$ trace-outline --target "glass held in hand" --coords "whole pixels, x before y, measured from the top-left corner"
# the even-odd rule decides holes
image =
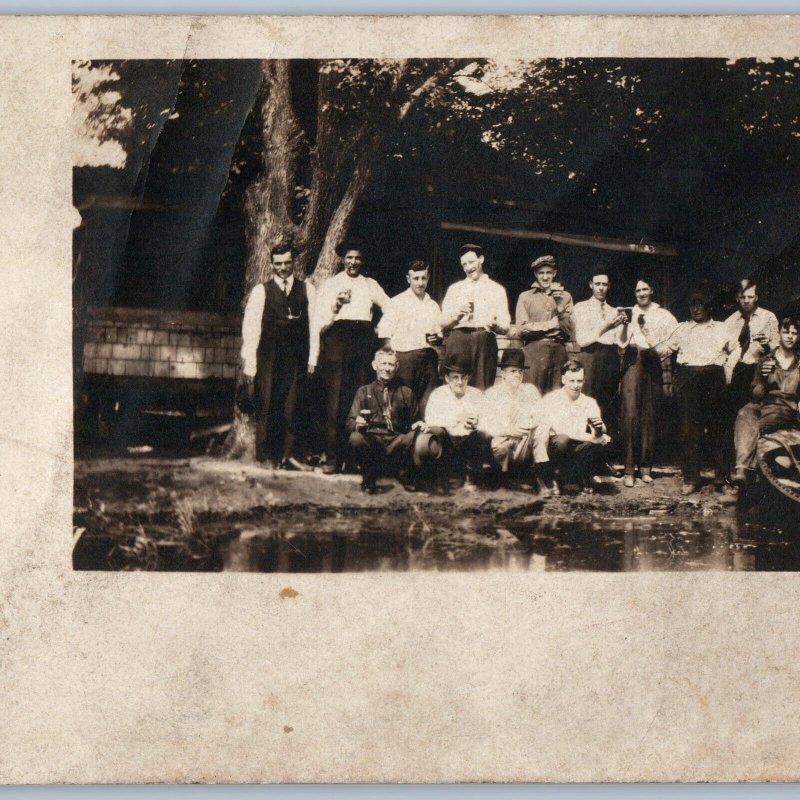
[[[591,428],[595,436],[600,436],[603,431],[603,423],[601,418],[597,417],[591,417],[588,421]]]

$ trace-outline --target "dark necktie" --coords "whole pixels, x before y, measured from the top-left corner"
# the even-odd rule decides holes
[[[383,406],[384,404],[383,412],[388,431],[393,431],[390,394],[388,386],[384,386],[383,393]]]
[[[738,340],[741,350],[743,356],[749,348],[751,340],[749,321],[749,317],[745,317],[743,326],[739,335]]]

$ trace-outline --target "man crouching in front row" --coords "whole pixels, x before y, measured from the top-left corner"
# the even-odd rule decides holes
[[[599,472],[605,460],[604,449],[612,439],[607,433],[597,401],[582,392],[584,381],[584,368],[577,360],[569,359],[561,369],[562,388],[545,396],[537,406],[538,425],[534,433],[534,456],[541,494],[557,496],[561,492],[554,478],[554,466],[558,468],[572,482],[576,483],[583,492],[592,493],[592,478]]]
[[[452,353],[443,367],[445,384],[431,392],[424,416],[429,431],[418,438],[414,448],[414,463],[424,472],[433,468],[437,488],[448,491],[447,481],[451,471],[460,473],[465,479],[465,488],[474,488],[474,478],[483,476],[486,471],[493,475],[495,471],[490,435],[479,427],[483,396],[482,391],[469,385],[471,366],[470,358],[460,353]]]
[[[417,402],[412,391],[397,378],[398,358],[391,348],[382,348],[376,352],[372,365],[376,373],[376,381],[357,389],[346,423],[350,449],[362,472],[362,490],[370,494],[377,493],[377,477],[409,467],[411,449],[417,432],[426,430],[426,424],[418,419]]]

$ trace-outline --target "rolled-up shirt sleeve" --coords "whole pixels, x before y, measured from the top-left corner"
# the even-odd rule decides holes
[[[319,352],[319,335],[316,323],[316,303],[317,293],[315,287],[306,280],[305,283],[308,302],[309,349],[309,356],[308,365],[314,367],[317,365]]]
[[[263,284],[258,284],[252,290],[246,304],[242,324],[242,339],[241,356],[243,363],[243,373],[250,377],[255,376],[257,369],[257,352],[260,340],[263,314],[265,302],[265,292]]]
[[[377,281],[371,278],[367,278],[368,282],[370,297],[373,304],[379,306],[382,312],[385,314],[389,305],[390,299],[389,297]]]

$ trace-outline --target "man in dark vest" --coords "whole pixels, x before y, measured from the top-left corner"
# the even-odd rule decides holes
[[[314,302],[314,287],[293,275],[294,251],[289,243],[279,243],[271,249],[272,278],[254,287],[248,299],[243,318],[241,355],[244,363],[244,379],[256,408],[256,458],[270,468],[306,469],[294,456],[295,430],[295,409],[309,369],[311,328]]]

